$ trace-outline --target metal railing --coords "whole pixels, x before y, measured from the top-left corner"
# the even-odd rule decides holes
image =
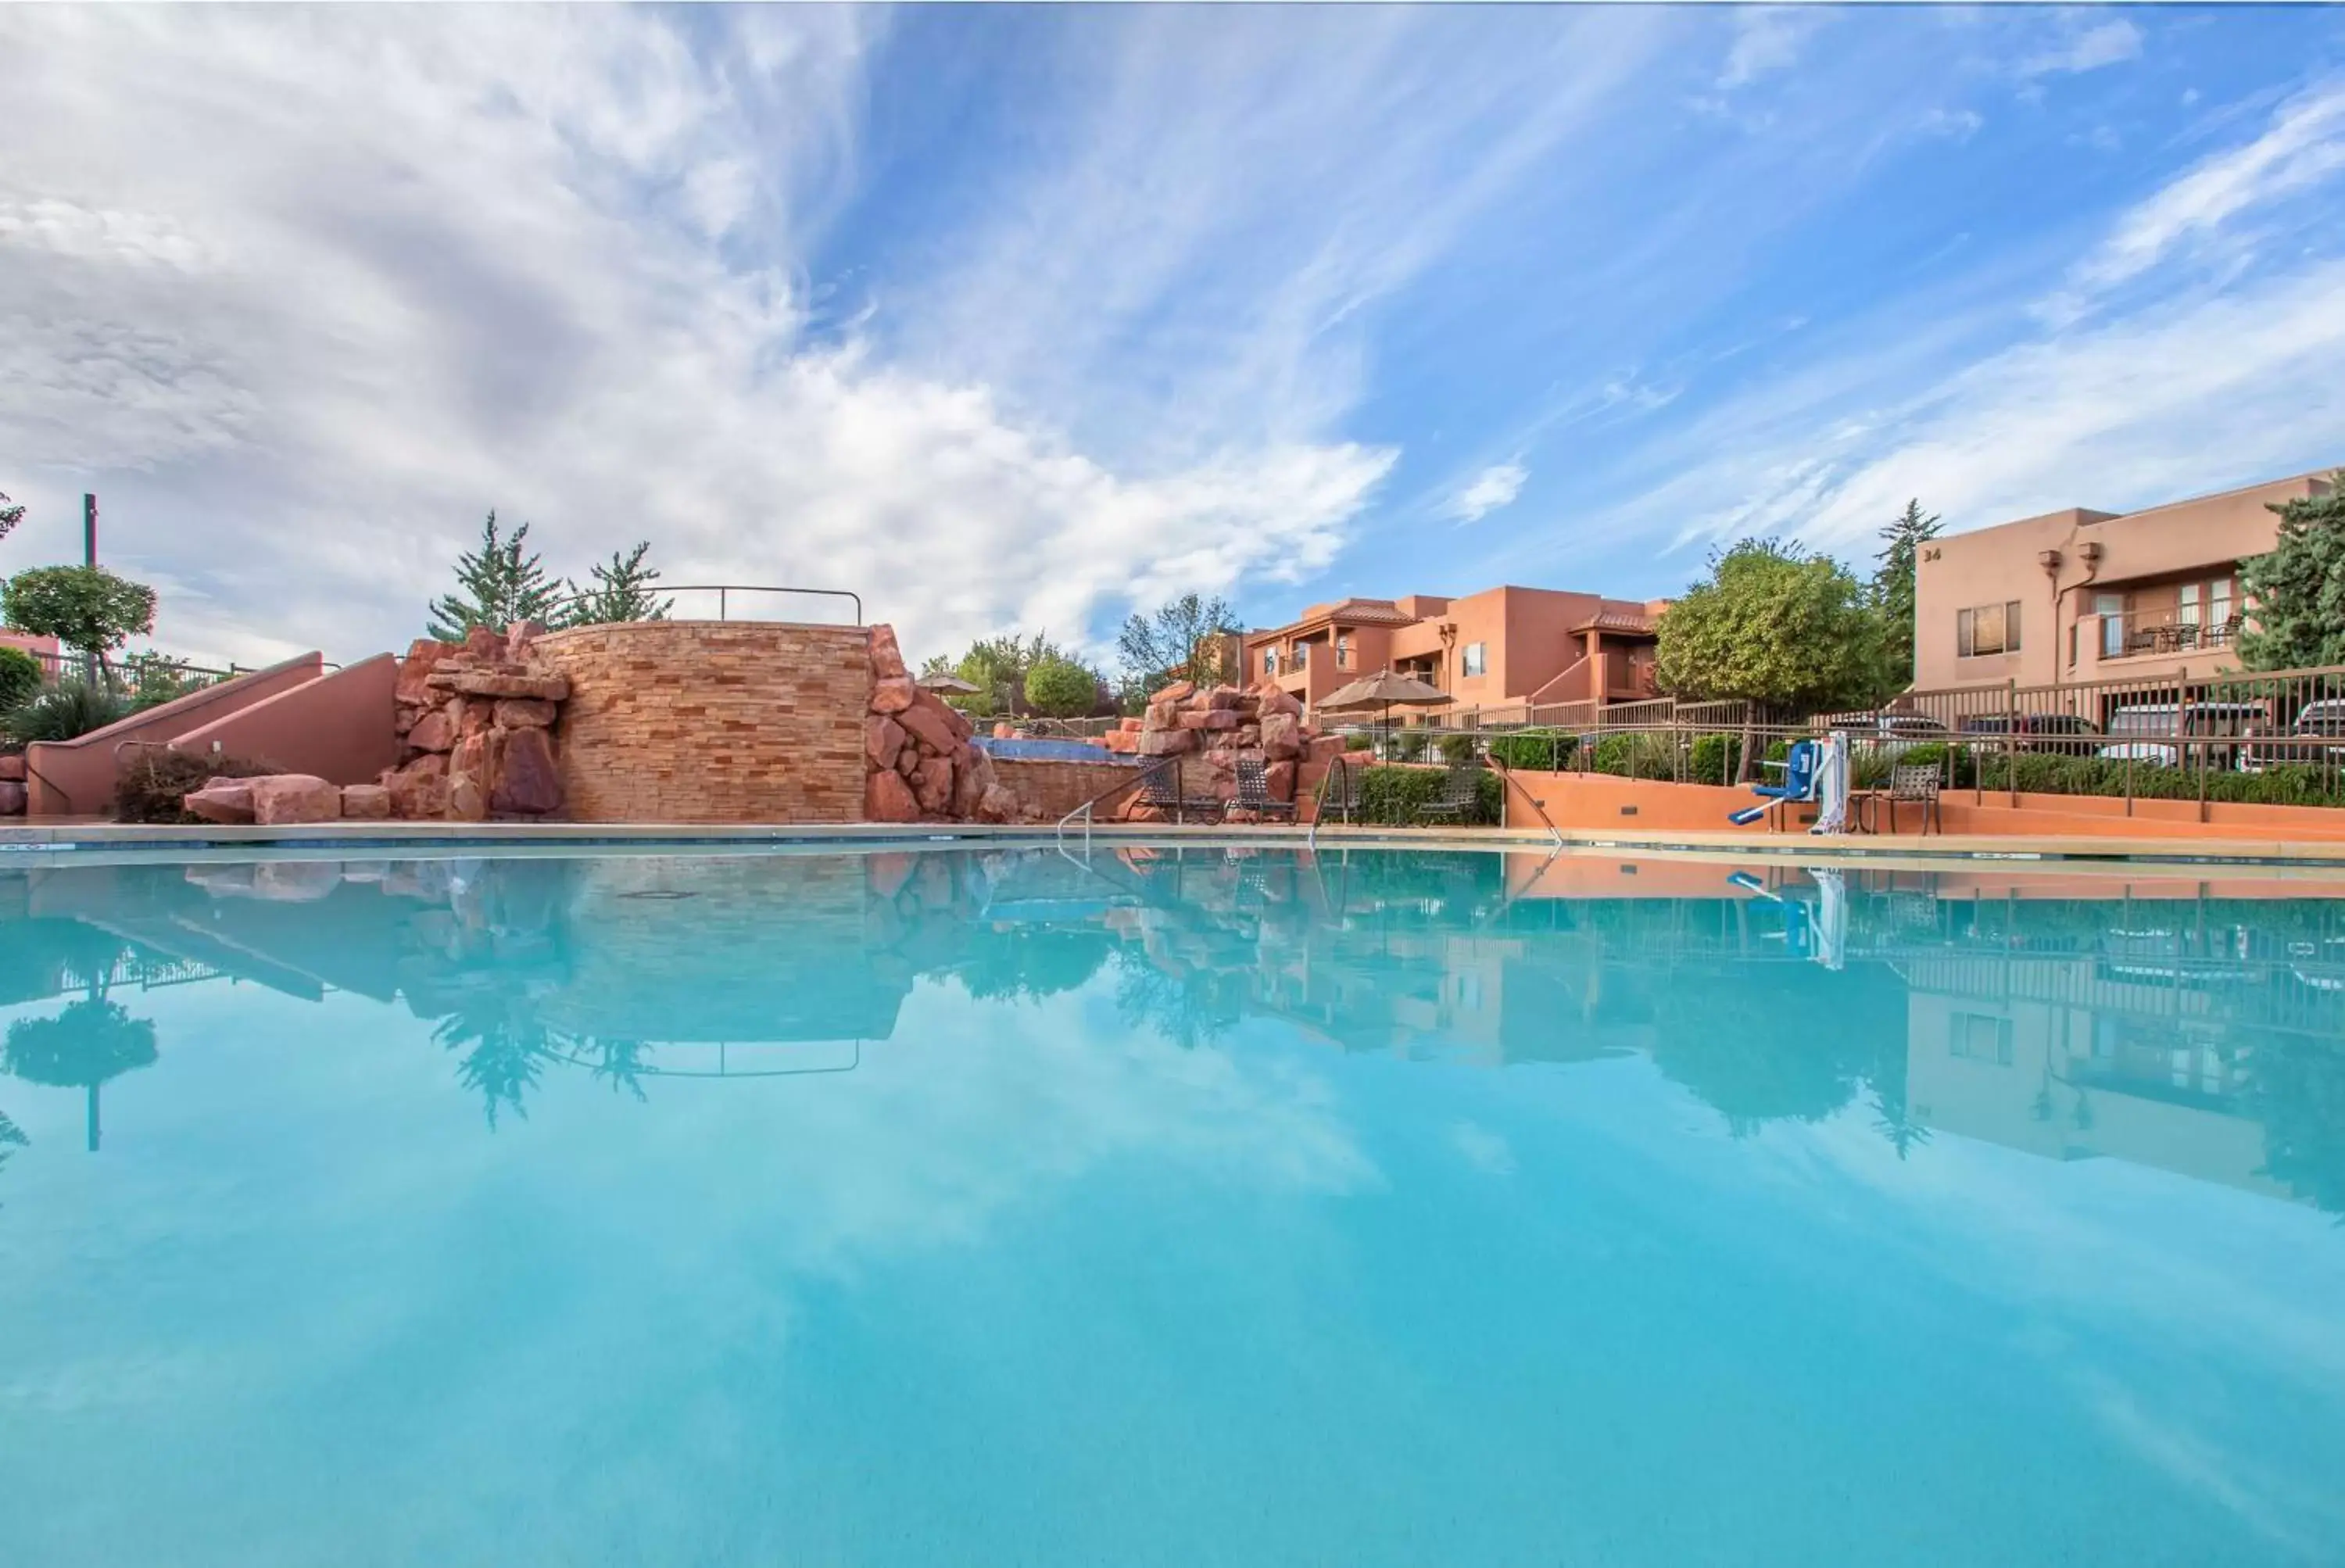
[[[2101,616],[2100,658],[2109,660],[2157,655],[2170,655],[2232,647],[2245,626],[2245,616],[2231,616],[2220,620],[2185,619],[2178,609],[2170,607],[2155,611],[2137,611]]]
[[[787,595],[848,599],[854,606],[854,623],[858,626],[864,624],[864,607],[859,595],[854,591],[743,584],[675,585],[655,584],[650,596],[667,601],[661,619],[704,619],[704,616],[676,615],[674,595],[715,595],[716,620],[730,620],[730,608],[736,596]],[[591,602],[598,596],[590,593],[563,596],[548,603],[549,613],[556,614],[575,605]]]

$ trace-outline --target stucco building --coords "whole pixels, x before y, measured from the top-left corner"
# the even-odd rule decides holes
[[[2322,471],[2126,514],[2073,508],[1935,540],[1923,548],[1916,568],[1915,685],[1923,690],[2017,682],[2023,686],[2137,677],[2198,678],[2238,666],[2235,643],[2245,613],[2237,578],[2238,562],[2273,548],[2279,526],[2272,506],[2329,493],[2329,473]]]
[[[1240,654],[1246,681],[1271,680],[1311,705],[1343,685],[1388,668],[1418,678],[1452,696],[1452,709],[1489,711],[1576,703],[1629,700],[1653,696],[1652,664],[1656,618],[1666,602],[1612,600],[1599,595],[1504,585],[1459,597],[1416,594],[1392,599],[1351,597],[1311,606],[1286,626],[1246,633]]]

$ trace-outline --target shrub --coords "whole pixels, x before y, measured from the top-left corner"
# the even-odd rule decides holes
[[[33,697],[0,717],[0,730],[20,743],[68,741],[117,721],[132,710],[127,700],[102,687],[78,680],[68,680]]]
[[[40,662],[29,654],[15,647],[0,647],[0,714],[8,713],[32,698],[42,686],[43,673]]]
[[[1451,767],[1463,767],[1471,764],[1477,759],[1478,748],[1477,737],[1467,734],[1449,734],[1439,738],[1438,748],[1443,762]]]
[[[127,688],[134,710],[143,711],[218,683],[220,678],[185,668],[157,654],[147,652],[128,656],[121,664],[122,684]]]
[[[117,821],[126,823],[180,823],[199,820],[184,810],[184,796],[215,778],[251,778],[279,771],[273,765],[242,759],[184,754],[145,748],[125,769],[117,783],[115,809]]]
[[[1740,769],[1741,748],[1741,737],[1725,734],[1709,734],[1696,737],[1690,747],[1688,772],[1690,780],[1697,783],[1725,785],[1734,783]]]
[[[1354,732],[1345,736],[1345,748],[1347,752],[1365,751],[1373,748],[1374,737],[1370,734],[1364,732]]]
[[[1616,733],[1597,738],[1589,755],[1592,770],[1630,779],[1668,779],[1673,776],[1672,760],[1673,742],[1666,736],[1639,733]]]
[[[1413,762],[1421,759],[1426,751],[1427,737],[1422,730],[1402,729],[1392,733],[1390,751],[1394,759],[1405,762]]]
[[[1409,825],[1422,821],[1421,807],[1439,797],[1446,787],[1447,772],[1436,769],[1403,767],[1373,767],[1363,771],[1359,820],[1387,825]],[[1484,769],[1478,777],[1478,802],[1464,818],[1467,823],[1485,825],[1494,824],[1501,819],[1505,784],[1496,774]]]
[[[1538,770],[1560,771],[1568,767],[1579,745],[1578,737],[1554,729],[1528,728],[1491,737],[1486,749],[1492,760],[1507,767]]]

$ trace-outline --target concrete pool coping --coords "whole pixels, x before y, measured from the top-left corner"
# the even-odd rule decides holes
[[[343,821],[279,826],[140,825],[87,822],[0,826],[0,863],[286,853],[352,856],[672,850],[691,852],[848,850],[912,850],[950,845],[1082,846],[1085,834],[1045,825],[912,824],[480,823]],[[2273,868],[2345,880],[2345,842],[2059,836],[1941,836],[1930,838],[1648,830],[1562,835],[1519,829],[1436,829],[1329,825],[1317,830],[1318,847],[1466,850],[1522,853],[1566,852],[1933,869],[1968,864],[2091,866]],[[1089,830],[1092,846],[1199,845],[1295,849],[1311,841],[1307,827],[1102,823]]]

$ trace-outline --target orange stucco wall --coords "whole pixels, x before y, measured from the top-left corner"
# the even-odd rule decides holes
[[[248,705],[317,678],[322,671],[322,656],[314,652],[234,678],[135,715],[70,741],[36,743],[26,749],[30,814],[35,815],[94,815],[105,812],[111,805],[121,757],[137,741],[164,746],[186,732],[222,718]]]
[[[1934,830],[1960,835],[2065,835],[2079,837],[2345,840],[2345,809],[2209,803],[2203,823],[2195,801],[2136,800],[2129,815],[2124,799],[2021,793],[2017,797],[1990,789],[1982,796],[1967,789],[1944,794]],[[1568,835],[1603,830],[1743,832],[1759,838],[1775,830],[1767,820],[1738,830],[1728,814],[1760,801],[1746,789],[1625,779],[1606,776],[1516,771],[1513,779],[1524,788],[1508,790],[1508,827],[1535,829],[1546,827],[1524,794],[1538,801],[1557,828]],[[1898,837],[1916,836],[1924,830],[1920,807],[1907,804],[1899,809]],[[1813,820],[1813,808],[1793,807],[1789,823],[1796,830]],[[1886,832],[1885,814],[1877,827]]]
[[[1916,685],[1924,689],[2017,682],[2022,685],[2166,674],[2202,675],[2238,665],[2228,647],[2101,660],[2100,616],[2092,610],[2095,593],[2204,568],[2209,575],[2228,575],[2241,558],[2270,550],[2277,537],[2278,519],[2269,506],[2327,491],[2326,473],[2312,473],[2123,514],[2074,508],[1942,538],[1924,547],[1916,568]],[[2015,653],[1965,657],[1957,654],[1957,616],[1962,609],[2016,600],[2022,605],[2020,649]],[[2062,557],[2056,578],[2048,575],[2038,556],[2056,549]],[[2086,568],[2080,547],[2097,543],[2103,555],[2096,568]],[[2077,626],[2076,663],[2069,661],[2070,626]]]
[[[398,659],[387,653],[264,697],[171,738],[172,750],[198,755],[212,753],[267,763],[286,771],[310,774],[337,784],[369,783],[399,760],[392,697],[398,676]]]

